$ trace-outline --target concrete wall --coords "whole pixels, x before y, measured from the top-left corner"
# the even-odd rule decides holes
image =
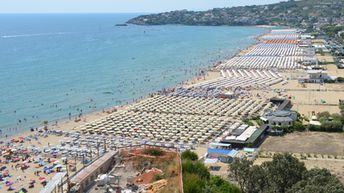
[[[115,155],[117,155],[118,151],[114,152],[109,152],[101,157],[99,158],[91,164],[80,171],[77,175],[73,177],[71,181],[72,185],[80,186],[79,187],[77,192],[82,193],[86,191],[90,186],[95,184],[95,180],[98,176],[99,174],[103,174],[109,171],[112,167],[115,159]],[[82,176],[82,180],[80,180],[81,178]]]

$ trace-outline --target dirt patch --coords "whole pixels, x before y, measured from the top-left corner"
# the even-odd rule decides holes
[[[275,152],[281,152],[302,153],[325,154],[330,155],[344,155],[344,133],[336,133],[314,132],[295,132],[281,137],[277,137],[269,136],[262,145],[261,148],[262,151]]]
[[[159,156],[148,155],[145,153],[148,147],[138,148],[122,150],[121,155],[122,163],[126,165],[125,169],[127,165],[132,165],[131,173],[137,173],[134,178],[132,182],[139,186],[150,186],[149,192],[169,193],[170,192],[182,192],[182,181],[181,176],[180,155],[175,151],[170,151],[163,148],[158,150],[164,152]],[[165,183],[156,183],[160,181]]]
[[[147,184],[153,182],[154,178],[154,176],[158,175],[163,173],[162,170],[157,169],[155,168],[151,168],[153,169],[144,172],[144,173],[139,176],[135,178],[135,182],[138,184]]]

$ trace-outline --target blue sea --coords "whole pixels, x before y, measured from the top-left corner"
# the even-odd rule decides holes
[[[139,14],[5,14],[1,14],[0,19],[0,128],[2,137],[6,134],[10,135],[22,131],[28,131],[30,127],[38,127],[46,120],[50,122],[60,119],[68,118],[69,114],[74,117],[80,114],[101,110],[107,107],[125,104],[153,92],[179,84],[194,76],[197,72],[221,60],[229,57],[236,53],[239,49],[243,49],[255,42],[254,36],[264,33],[265,29],[252,27],[212,27],[171,25],[161,26],[139,26],[131,25],[124,27],[115,26]]]

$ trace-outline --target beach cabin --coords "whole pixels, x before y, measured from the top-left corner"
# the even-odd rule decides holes
[[[311,39],[315,39],[313,38],[315,37],[309,34],[301,34],[300,36],[301,40]]]
[[[213,164],[219,161],[225,163],[231,163],[234,159],[234,158],[238,153],[239,152],[231,148],[231,144],[221,143],[211,143],[210,142],[209,147],[207,150],[206,159],[205,157],[204,163],[209,164]]]
[[[315,48],[304,48],[303,50],[303,54],[309,56],[313,56],[317,53],[316,52]]]

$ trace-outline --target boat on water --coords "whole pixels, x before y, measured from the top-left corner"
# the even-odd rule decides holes
[[[128,24],[124,24],[126,23],[122,24],[117,24],[114,26],[128,26]]]

